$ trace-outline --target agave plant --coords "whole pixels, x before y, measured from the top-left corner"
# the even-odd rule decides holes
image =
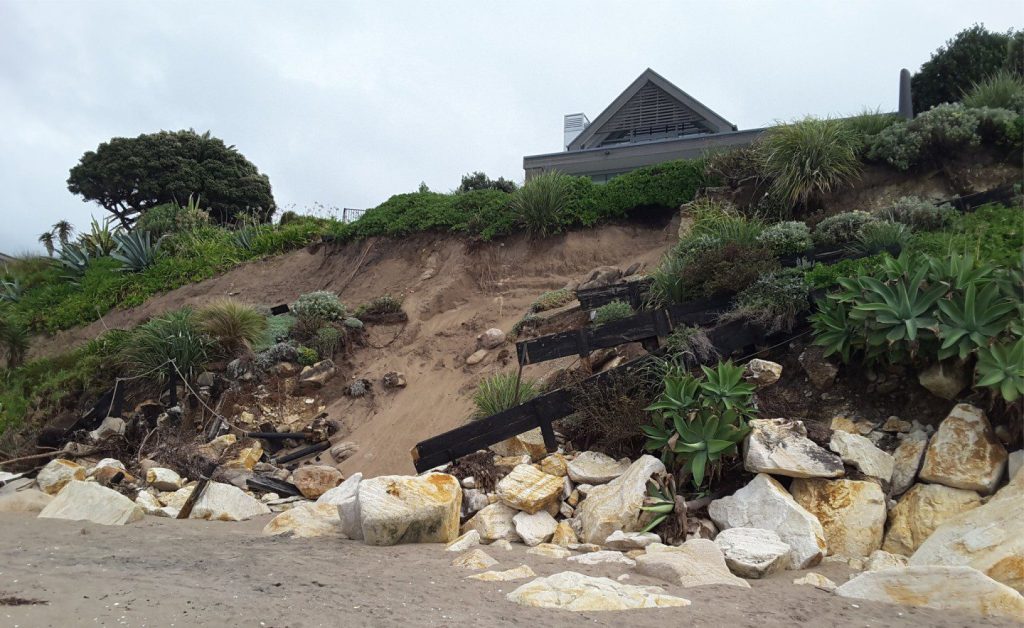
[[[22,292],[22,287],[17,277],[10,280],[0,280],[0,302],[17,302],[20,300]]]
[[[75,280],[83,274],[88,266],[90,258],[88,250],[83,246],[73,243],[68,243],[61,248],[59,252],[59,262],[71,272],[64,277]]]
[[[944,257],[930,258],[927,265],[929,271],[927,276],[931,282],[944,284],[953,290],[965,290],[968,286],[981,284],[992,280],[995,273],[995,266],[988,264],[979,264],[972,254],[952,255]]]
[[[719,362],[714,369],[705,366],[701,367],[706,377],[706,381],[701,384],[702,393],[706,396],[719,402],[728,411],[734,411],[744,415],[751,414],[751,401],[755,389],[754,385],[747,383],[743,378],[744,369],[733,364],[731,360],[726,362]]]
[[[90,232],[81,235],[80,240],[81,246],[86,249],[90,256],[98,258],[110,255],[118,246],[118,241],[115,236],[118,232],[118,230],[110,228],[110,221],[106,220],[101,224],[94,217],[91,221]]]
[[[119,232],[113,235],[118,247],[110,256],[121,262],[122,266],[121,270],[131,272],[138,272],[152,265],[156,260],[162,238],[153,243],[150,232],[131,231],[133,232]]]
[[[958,293],[949,299],[943,299],[938,302],[940,311],[938,329],[942,344],[939,350],[939,359],[945,359],[955,355],[965,360],[971,353],[988,345],[990,341],[1006,328],[1009,316],[1016,310],[1015,304],[1000,294],[1000,286],[992,281],[979,290],[976,283],[971,283],[962,294]]]
[[[838,354],[845,363],[849,362],[855,350],[862,348],[863,342],[862,326],[850,320],[848,314],[846,304],[836,299],[828,298],[818,302],[818,312],[810,317],[814,338],[813,343],[824,348],[824,356]]]
[[[1019,338],[1011,344],[1007,343],[996,343],[989,347],[983,347],[979,350],[976,368],[978,378],[976,386],[987,387],[998,391],[1004,400],[1009,403],[1014,402],[1024,395],[1024,338]]]
[[[641,510],[654,513],[654,519],[641,531],[645,533],[651,532],[667,520],[675,510],[676,504],[674,487],[669,482],[664,486],[650,479],[647,484],[647,495]]]

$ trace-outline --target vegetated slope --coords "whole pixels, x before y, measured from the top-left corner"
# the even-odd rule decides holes
[[[368,475],[413,472],[409,450],[418,441],[463,424],[472,413],[472,391],[481,378],[498,371],[515,369],[514,348],[507,344],[505,360],[501,350],[492,350],[484,361],[470,368],[464,359],[476,349],[476,336],[490,326],[508,331],[540,294],[583,279],[593,268],[604,265],[628,266],[637,261],[651,269],[669,245],[676,241],[677,221],[665,227],[630,225],[608,226],[541,239],[518,236],[499,242],[471,244],[452,236],[422,235],[398,240],[373,239],[340,247],[298,251],[239,267],[222,275],[154,297],[139,307],[111,312],[93,324],[62,332],[36,343],[34,356],[54,355],[92,338],[108,328],[129,328],[163,312],[188,305],[198,306],[228,295],[245,302],[268,305],[293,301],[300,294],[320,289],[338,291],[342,301],[352,307],[386,293],[402,297],[410,320],[404,325],[369,326],[369,347],[357,348],[337,378],[321,391],[331,418],[343,420],[348,430],[333,440],[355,441],[360,450],[341,467],[348,474],[359,470]],[[372,395],[356,399],[345,397],[341,391],[352,377],[369,379],[373,384]],[[391,370],[405,373],[408,387],[395,391],[382,390],[381,377]],[[538,377],[559,364],[528,366],[525,376]]]

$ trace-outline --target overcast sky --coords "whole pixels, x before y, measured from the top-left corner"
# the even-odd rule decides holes
[[[866,106],[896,109],[899,69],[916,70],[944,40],[977,21],[996,31],[1024,25],[1024,3],[1011,1],[678,2],[429,2],[85,1],[0,0],[0,118],[4,126],[0,165],[0,252],[19,253],[37,247],[36,236],[62,217],[81,227],[104,210],[66,191],[67,172],[87,150],[112,137],[187,128],[210,132],[235,146],[269,176],[278,205],[302,211],[315,205],[370,208],[393,194],[415,190],[421,180],[438,192],[456,188],[462,174],[476,169],[522,181],[522,156],[562,150],[562,114],[583,111],[593,118],[648,66],[743,129],[801,116],[852,113]]]

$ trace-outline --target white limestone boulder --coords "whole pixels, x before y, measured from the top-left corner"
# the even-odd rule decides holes
[[[564,482],[563,478],[545,473],[530,464],[519,464],[513,468],[511,472],[499,481],[496,490],[498,498],[508,506],[531,514],[557,505],[560,500],[563,490]]]
[[[775,480],[766,474],[758,474],[752,481],[732,495],[714,501],[709,505],[708,512],[715,524],[722,530],[737,527],[752,527],[770,530],[776,533],[782,541],[791,547],[790,562],[793,569],[804,569],[819,564],[827,549],[823,528],[818,519],[795,501],[791,495]]]
[[[304,497],[315,500],[330,490],[340,485],[344,480],[343,474],[333,466],[323,465],[303,465],[291,473],[291,481]]]
[[[630,467],[630,461],[625,458],[617,461],[600,452],[586,451],[581,453],[567,464],[568,475],[571,480],[578,484],[588,484],[593,485],[604,484],[622,475]]]
[[[256,516],[271,513],[270,508],[255,498],[247,494],[237,487],[232,485],[216,482],[210,482],[195,502],[188,518],[224,521],[244,521]]]
[[[430,473],[422,476],[381,476],[361,481],[359,485],[358,494],[363,540],[367,545],[393,545],[403,543],[448,543],[459,536],[459,516],[461,504],[461,487],[458,480],[449,474]]]
[[[39,512],[38,517],[92,522],[103,525],[122,525],[140,520],[144,517],[143,509],[127,497],[111,489],[102,486],[98,483],[70,480],[58,494]]]
[[[748,583],[731,572],[722,551],[715,542],[705,539],[694,539],[676,547],[660,545],[650,547],[656,549],[636,557],[636,569],[638,573],[660,579],[670,583],[688,587],[720,584],[747,588],[751,587]]]
[[[55,497],[38,490],[32,489],[25,489],[20,491],[3,494],[0,494],[0,512],[13,512],[38,513],[44,509]]]
[[[665,468],[661,461],[649,455],[644,455],[632,463],[625,473],[606,484],[590,488],[585,499],[581,502],[576,512],[582,528],[581,540],[585,543],[603,544],[610,535],[617,530],[628,532],[642,530],[641,516],[645,512],[640,510],[646,494],[646,485],[651,476],[656,473],[663,473]]]
[[[928,444],[929,436],[922,430],[915,430],[901,436],[901,441],[892,454],[894,461],[894,468],[891,483],[891,494],[896,497],[907,491],[915,482]]]
[[[963,566],[934,566],[930,565],[888,569],[862,573],[837,588],[834,594],[848,598],[964,612],[987,617],[1002,617],[1019,621],[1024,615],[1024,596],[1013,589],[990,578],[976,569]]]
[[[516,532],[526,545],[532,547],[551,540],[557,526],[557,522],[547,511],[540,511],[533,514],[519,512],[513,516],[513,522]]]
[[[146,480],[147,484],[160,491],[175,491],[182,487],[182,479],[178,473],[168,468],[156,467],[151,467],[146,472]]]
[[[717,535],[714,541],[724,555],[725,561],[732,573],[742,578],[759,579],[785,569],[789,566],[791,547],[782,541],[774,531],[755,528],[738,527],[724,530]]]
[[[875,446],[868,438],[843,431],[833,431],[829,445],[830,449],[838,454],[843,462],[856,468],[866,475],[886,483],[891,482],[895,463],[892,456]]]
[[[1003,474],[1007,461],[1007,452],[995,436],[983,410],[969,404],[957,404],[942,422],[927,447],[919,478],[927,482],[937,483],[956,488],[976,491],[984,495],[992,494]]]
[[[521,540],[515,529],[513,518],[519,511],[500,502],[489,505],[478,512],[463,525],[461,531],[465,533],[471,530],[476,530],[479,534],[482,543],[490,543],[500,540],[505,540],[511,542],[516,542]]]
[[[657,534],[650,532],[626,532],[618,530],[608,536],[604,544],[608,549],[627,552],[633,550],[642,550],[654,543],[660,543],[661,539]]]
[[[340,525],[340,518],[337,506],[327,503],[304,503],[296,506],[279,514],[264,527],[262,534],[268,536],[284,535],[299,538],[333,537],[343,538]]]
[[[618,611],[642,608],[680,607],[691,604],[686,599],[664,594],[657,587],[643,587],[623,584],[610,579],[587,576],[576,572],[566,571],[546,577],[538,578],[517,588],[505,596],[510,601],[524,606],[581,612],[602,611]]]
[[[843,463],[839,456],[819,446],[808,438],[806,428],[801,421],[778,418],[774,419],[756,419],[749,422],[751,430],[744,444],[744,465],[747,471],[754,473],[766,473],[797,478],[818,477],[831,478],[840,477],[845,474]]]
[[[938,484],[916,484],[903,495],[889,516],[889,528],[886,534],[882,548],[887,552],[909,556],[942,524],[963,512],[976,508],[982,504],[977,492],[953,488]]]
[[[818,519],[822,526],[829,553],[850,558],[865,557],[881,547],[886,520],[886,498],[879,485],[871,481],[807,479],[800,479],[793,482],[790,489],[794,500]]]
[[[72,480],[84,481],[86,477],[86,468],[71,460],[55,459],[46,464],[38,473],[36,480],[40,490],[49,495],[56,495]]]

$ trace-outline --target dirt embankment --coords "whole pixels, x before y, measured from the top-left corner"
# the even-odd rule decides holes
[[[500,370],[514,368],[514,350],[492,350],[484,361],[469,368],[464,359],[475,350],[476,335],[493,326],[508,331],[540,293],[566,286],[601,265],[653,267],[676,236],[676,221],[666,226],[614,225],[543,239],[518,237],[498,242],[471,245],[455,237],[417,236],[398,241],[378,240],[316,251],[303,250],[241,266],[219,276],[154,297],[139,307],[110,312],[100,321],[37,342],[33,356],[51,355],[89,340],[109,328],[129,328],[163,312],[187,305],[199,306],[226,295],[253,304],[271,305],[293,301],[299,294],[320,289],[334,290],[352,307],[386,293],[403,296],[409,322],[403,325],[371,326],[368,334],[372,346],[356,350],[338,377],[321,392],[331,417],[343,420],[349,430],[335,440],[354,440],[360,450],[341,467],[347,473],[360,471],[368,475],[413,472],[409,451],[416,442],[461,425],[472,412],[471,392],[480,379]],[[342,389],[351,377],[366,378],[375,384],[371,395],[356,400],[343,396]],[[383,391],[379,379],[390,370],[404,372],[409,386],[397,392]],[[526,376],[538,377],[561,363],[527,367]]]

